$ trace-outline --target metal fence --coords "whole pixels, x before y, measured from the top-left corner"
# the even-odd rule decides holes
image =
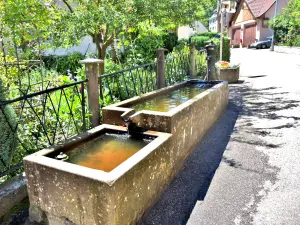
[[[40,92],[29,94],[24,93],[23,97],[19,97],[12,100],[0,100],[0,122],[1,126],[0,135],[1,144],[0,159],[0,178],[9,174],[21,168],[23,157],[50,145],[58,144],[71,137],[84,131],[88,128],[87,108],[86,103],[86,80],[82,81],[63,85],[59,87],[51,88]]]
[[[82,81],[55,87],[47,81],[45,88],[38,92],[31,93],[28,85],[26,90],[19,89],[21,96],[13,99],[1,100],[1,89],[0,92],[0,141],[1,145],[0,158],[0,179],[4,177],[6,179],[18,172],[22,169],[22,161],[23,157],[50,145],[54,145],[59,143],[90,128],[90,116],[87,105],[87,79]],[[152,91],[157,89],[156,78],[157,80],[156,62],[146,64],[108,74],[101,75],[98,78],[100,98],[99,99],[101,107],[136,96]],[[168,86],[180,82],[189,78],[189,54],[165,59],[166,85]],[[205,51],[201,51],[196,54],[196,70],[200,76],[206,71],[206,58]]]
[[[198,51],[196,51],[195,64],[195,69],[197,74],[196,74],[198,78],[205,80],[207,79],[207,54],[206,49],[202,49]]]
[[[102,106],[104,106],[136,96],[152,91],[156,89],[156,62],[150,63],[123,70],[108,74],[102,75],[98,78],[99,81],[100,97],[102,100]]]
[[[189,54],[186,54],[175,57],[165,59],[166,77],[166,85],[168,86],[174,84],[178,82],[181,82],[188,79],[189,75]]]

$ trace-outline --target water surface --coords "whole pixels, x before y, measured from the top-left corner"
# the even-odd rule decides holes
[[[109,172],[140,150],[153,140],[145,139],[139,140],[131,138],[126,134],[112,134],[106,133],[85,143],[74,149],[66,153],[69,157],[68,162],[90,168],[104,171]]]
[[[214,85],[200,83],[198,84],[191,84],[184,86],[180,88],[156,97],[143,102],[138,103],[134,105],[131,105],[130,108],[132,108],[136,110],[136,111],[147,110],[158,111],[163,112],[167,112],[176,107],[180,105],[201,93],[208,89],[212,87]]]

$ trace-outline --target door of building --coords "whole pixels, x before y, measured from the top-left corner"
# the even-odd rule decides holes
[[[252,24],[252,25],[245,26],[243,42],[243,46],[247,47],[249,45],[255,42],[256,36],[256,24]]]
[[[240,38],[241,28],[236,28],[232,30],[232,37],[233,41],[232,39],[232,44],[236,45],[234,44],[240,44]]]

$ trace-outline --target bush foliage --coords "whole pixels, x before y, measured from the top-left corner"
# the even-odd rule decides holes
[[[198,50],[201,50],[200,49],[205,47],[210,41],[213,41],[217,46],[217,60],[220,60],[220,34],[215,32],[202,32],[204,33],[199,33],[195,35],[191,38],[191,42],[194,43],[195,43],[197,51]],[[230,61],[230,39],[226,37],[223,37],[223,61]]]
[[[1,171],[6,167],[11,164],[12,156],[16,148],[16,137],[14,133],[13,134],[12,129],[14,129],[16,125],[16,115],[12,107],[10,106],[2,106],[0,110],[0,171]],[[4,90],[3,85],[1,79],[0,82],[0,100],[4,100],[5,98]]]
[[[295,46],[300,46],[300,1],[298,0],[291,0],[288,4],[287,8],[284,9],[283,13],[276,17],[276,22],[273,22],[275,21],[270,22],[270,26],[275,32],[275,41],[280,43],[278,44],[282,45]]]
[[[226,61],[230,62],[230,55],[231,57],[230,48],[230,39],[226,37],[224,37],[223,40],[223,57],[222,61]],[[220,59],[220,40],[221,39],[215,38],[211,40],[217,45],[217,61],[221,60]]]
[[[74,74],[77,70],[77,69],[82,67],[82,65],[78,62],[83,59],[84,59],[84,56],[79,52],[75,52],[64,56],[54,56],[56,55],[43,56],[43,58],[42,58],[45,64],[45,67],[50,70],[51,69],[56,70],[58,73],[66,75],[68,72],[66,71],[70,70],[72,74],[73,72]]]

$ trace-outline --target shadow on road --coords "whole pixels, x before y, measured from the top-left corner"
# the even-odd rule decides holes
[[[289,99],[284,100],[280,97],[285,96],[286,92],[280,92],[277,87],[270,87],[258,90],[250,88],[246,85],[233,84],[230,89],[231,100],[229,102],[228,108],[224,115],[217,121],[215,125],[207,134],[187,160],[183,169],[176,177],[162,195],[158,203],[146,214],[143,217],[139,224],[142,225],[182,225],[186,223],[197,201],[204,199],[216,170],[219,165],[221,160],[234,168],[244,169],[242,164],[222,156],[230,139],[231,134],[235,132],[234,126],[239,115],[254,118],[261,118],[273,120],[285,118],[291,118],[298,120],[299,118],[279,116],[275,114],[282,110],[291,109],[298,106],[300,101]],[[234,137],[233,142],[246,142],[251,145],[256,146],[263,146],[275,149],[280,147],[280,144],[268,143],[262,140],[258,141],[249,141]],[[254,128],[249,135],[257,135],[262,137],[270,135],[269,131],[265,129]],[[249,122],[246,118],[245,123],[240,126],[252,127],[253,120],[249,119]],[[280,126],[275,126],[268,129],[280,129],[290,124]],[[251,172],[258,172],[254,170]]]
[[[195,151],[190,156],[185,163],[184,167],[180,173],[176,177],[162,195],[159,201],[142,219],[139,224],[144,225],[177,225],[186,224],[196,202],[204,199],[215,172],[218,167],[229,140],[241,108],[230,101],[227,110],[210,130],[201,142],[197,146]]]

